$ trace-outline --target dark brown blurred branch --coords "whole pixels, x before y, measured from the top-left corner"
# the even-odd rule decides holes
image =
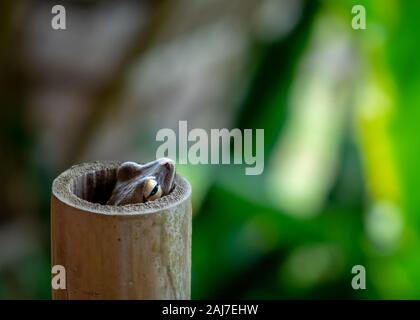
[[[27,174],[31,155],[31,143],[32,135],[30,122],[24,99],[27,85],[22,67],[21,42],[23,32],[26,25],[25,18],[28,12],[28,1],[0,1],[0,118],[2,122],[0,129],[0,144],[1,148],[0,159],[1,166],[0,177],[2,183],[0,189],[0,202],[2,206],[2,220],[22,214],[30,204],[14,196],[17,189],[23,194],[34,189],[29,186],[31,182],[23,178]]]

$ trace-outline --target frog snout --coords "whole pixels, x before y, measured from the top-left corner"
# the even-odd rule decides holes
[[[169,168],[175,165],[175,163],[172,159],[166,158],[161,158],[158,160],[160,164],[165,166]]]

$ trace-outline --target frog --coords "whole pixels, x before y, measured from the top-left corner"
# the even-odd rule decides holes
[[[144,164],[140,164],[133,161],[128,161],[121,164],[117,169],[116,178],[116,182],[111,195],[106,204],[120,206],[129,204],[144,203],[161,198],[169,194],[174,188],[176,171],[175,162],[168,158],[161,158]]]

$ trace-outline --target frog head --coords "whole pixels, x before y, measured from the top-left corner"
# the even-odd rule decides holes
[[[139,203],[155,200],[169,194],[174,189],[175,169],[175,163],[173,160],[166,158],[161,158],[145,164],[139,164],[135,162],[123,162],[117,170],[117,180],[111,196],[107,203],[109,205],[121,205]]]

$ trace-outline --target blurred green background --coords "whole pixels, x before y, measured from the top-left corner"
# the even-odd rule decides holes
[[[189,128],[261,128],[265,130],[265,170],[261,176],[244,176],[244,165],[178,165],[178,172],[189,178],[193,187],[193,233],[192,298],[256,298],[277,299],[304,298],[394,299],[420,298],[420,140],[417,135],[420,116],[420,77],[418,23],[420,19],[420,2],[416,0],[329,0],[258,0],[61,1],[67,11],[67,30],[56,31],[51,28],[51,6],[57,2],[3,0],[0,5],[0,178],[0,299],[50,299],[50,193],[52,180],[72,164],[103,159],[131,160],[145,162],[154,159],[158,143],[154,137],[160,128],[178,128],[178,121],[187,119]],[[352,6],[364,4],[367,14],[367,30],[352,30]],[[352,290],[353,265],[366,266],[367,290]]]

